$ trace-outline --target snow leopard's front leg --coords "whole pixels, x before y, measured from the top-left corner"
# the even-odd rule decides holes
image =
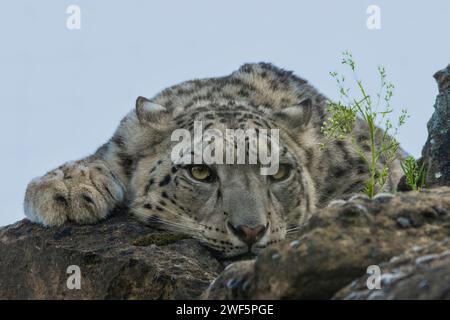
[[[132,175],[132,167],[136,163],[140,153],[145,152],[170,131],[166,125],[171,117],[170,113],[163,107],[143,97],[138,97],[135,111],[130,112],[122,121],[110,141],[97,150],[95,154],[81,160],[67,163],[41,177],[32,180],[27,187],[24,206],[26,216],[31,220],[49,226],[59,226],[68,220],[80,223],[93,223],[106,217],[114,207],[124,201],[128,192],[127,187]]]
[[[41,177],[33,179],[29,184],[26,191],[24,206],[25,214],[31,220],[49,226],[59,226],[68,220],[80,223],[93,223],[106,217],[113,208],[124,199],[125,187],[111,167],[104,158],[97,154],[90,157],[77,161],[67,163]]]

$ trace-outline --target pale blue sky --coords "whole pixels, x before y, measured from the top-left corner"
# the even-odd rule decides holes
[[[331,1],[240,1],[236,0],[218,1],[171,1],[43,0],[39,1],[3,0],[0,5],[0,112],[2,123],[0,127],[1,146],[0,169],[0,225],[9,224],[23,217],[22,202],[25,188],[29,180],[67,161],[86,156],[109,138],[123,116],[132,108],[138,95],[152,96],[165,87],[188,79],[224,75],[236,69],[244,62],[266,61],[294,71],[331,98],[336,98],[336,88],[328,73],[338,67],[342,50],[350,50],[361,67],[360,75],[370,89],[375,89],[377,64],[384,64],[392,81],[396,84],[394,108],[408,107],[411,117],[399,136],[402,147],[417,157],[426,138],[426,123],[431,115],[437,90],[432,74],[450,63],[450,0],[408,1],[367,1],[363,0]],[[81,7],[81,30],[67,30],[66,25],[66,9],[71,3]],[[381,30],[369,30],[366,26],[366,9],[371,3],[381,7]]]

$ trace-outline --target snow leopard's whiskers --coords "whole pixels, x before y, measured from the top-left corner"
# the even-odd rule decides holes
[[[171,221],[166,220],[156,217],[151,217],[147,219],[148,222],[152,222],[166,225],[181,230],[179,231],[187,232],[185,231],[192,232],[197,232],[201,230],[198,228],[193,227],[184,225],[182,224]]]

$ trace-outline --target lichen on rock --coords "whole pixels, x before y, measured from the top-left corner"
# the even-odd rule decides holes
[[[382,274],[380,288],[376,290],[371,290],[367,288],[367,276],[364,276],[354,281],[349,285],[339,291],[333,298],[336,299],[351,299],[355,300],[378,299],[400,299],[404,300],[417,299],[450,299],[450,237],[440,242],[431,242],[425,246],[414,246],[406,252],[392,258],[387,262],[380,265]]]

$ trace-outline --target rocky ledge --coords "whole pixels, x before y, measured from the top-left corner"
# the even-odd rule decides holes
[[[202,292],[224,267],[194,240],[152,229],[145,226],[123,213],[115,213],[112,217],[101,223],[83,226],[70,224],[57,228],[46,228],[25,220],[0,229],[0,299],[194,299],[199,297]],[[71,265],[78,266],[80,271],[80,289],[68,289],[67,282],[72,273],[66,273]]]
[[[300,235],[269,247],[254,260],[234,262],[230,264],[215,259],[208,250],[198,244],[195,240],[153,229],[139,223],[130,216],[119,212],[101,223],[83,226],[70,224],[57,228],[46,228],[24,220],[0,229],[0,299],[260,299],[391,298],[449,298],[450,286],[450,204],[450,187],[441,187],[436,189],[399,193],[395,195],[383,194],[371,199],[359,194],[346,201],[336,201],[315,215]],[[381,273],[381,290],[368,290],[366,284],[368,276],[367,268],[372,265],[380,266]],[[71,275],[67,268],[72,265],[79,266],[81,275],[80,289],[68,289],[67,282]]]

